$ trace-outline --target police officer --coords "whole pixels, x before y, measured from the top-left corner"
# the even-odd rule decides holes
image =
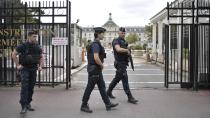
[[[122,80],[123,87],[126,94],[128,98],[128,102],[135,104],[139,101],[132,96],[129,86],[128,80],[127,69],[126,71],[128,64],[128,57],[130,54],[130,52],[128,48],[128,45],[124,38],[125,38],[125,28],[121,27],[120,26],[119,32],[119,36],[118,38],[113,40],[112,44],[114,53],[114,56],[115,60],[114,65],[116,69],[116,73],[115,77],[110,84],[108,90],[107,89],[107,94],[109,97],[114,99],[115,97],[114,95],[113,97],[112,91],[119,81]]]
[[[102,98],[104,103],[105,103],[106,111],[111,110],[112,107],[115,107],[119,104],[117,103],[115,104],[110,102],[109,98],[106,93],[106,89],[105,84],[102,73],[102,71],[104,67],[103,62],[104,62],[104,58],[106,58],[106,56],[104,48],[101,44],[100,41],[101,40],[104,38],[104,32],[107,31],[103,28],[101,27],[98,27],[94,28],[95,32],[94,35],[95,39],[91,44],[87,50],[88,56],[87,54],[88,62],[87,70],[88,72],[88,81],[82,100],[81,111],[87,112],[88,113],[92,113],[92,110],[89,108],[88,101],[90,97],[90,95],[95,86],[96,83],[98,87]]]
[[[21,84],[20,103],[22,108],[20,114],[24,114],[28,111],[27,110],[32,111],[36,110],[32,108],[30,103],[31,103],[34,90],[34,88],[36,81],[37,73],[37,69],[41,70],[42,68],[43,63],[42,54],[42,50],[40,46],[38,45],[36,40],[37,36],[37,32],[35,31],[30,31],[28,34],[28,40],[25,42],[17,46],[14,50],[12,54],[12,57],[15,63],[17,68],[20,72],[21,80]],[[19,59],[18,60],[17,55],[19,55]]]

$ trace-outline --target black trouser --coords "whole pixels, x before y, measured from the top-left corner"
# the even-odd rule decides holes
[[[23,107],[27,105],[29,105],[32,100],[32,95],[33,97],[35,82],[36,84],[37,69],[35,69],[23,68],[21,71],[21,88],[20,99],[20,103],[22,106]]]
[[[121,63],[116,63],[115,61],[115,68],[117,69],[116,72],[115,76],[111,82],[108,89],[108,92],[112,92],[112,91],[120,80],[122,80],[123,88],[125,92],[129,99],[129,97],[133,97],[132,96],[129,86],[128,80],[127,69],[126,71],[127,67],[127,64]]]
[[[102,98],[104,102],[106,105],[111,103],[110,102],[110,101],[106,93],[106,89],[105,84],[101,70],[97,75],[95,74],[89,73],[88,71],[88,82],[82,99],[83,104],[87,104],[90,97],[90,95],[93,90],[95,86],[96,83],[97,85],[99,90]]]

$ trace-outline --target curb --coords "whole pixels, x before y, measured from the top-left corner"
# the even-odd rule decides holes
[[[79,67],[78,67],[74,69],[71,69],[71,75],[72,75],[78,72],[87,66],[87,62],[82,63]]]

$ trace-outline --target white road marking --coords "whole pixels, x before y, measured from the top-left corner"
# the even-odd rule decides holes
[[[142,70],[143,71],[153,70],[154,71],[163,71],[160,69],[134,69],[134,71]],[[104,69],[104,71],[107,70],[117,70],[115,69]],[[126,69],[129,70],[133,70],[131,69]]]
[[[138,75],[139,76],[163,76],[165,74],[127,74],[130,76],[134,75],[134,76]],[[88,75],[88,73],[78,73],[78,75]],[[105,75],[109,75],[112,76],[110,75],[114,76],[115,74],[116,73],[112,74],[102,74]]]
[[[164,84],[164,82],[129,82],[129,84]],[[86,81],[76,81],[72,80],[72,83],[82,84],[86,84],[88,82]],[[107,81],[104,83],[108,84],[112,82],[111,81]]]

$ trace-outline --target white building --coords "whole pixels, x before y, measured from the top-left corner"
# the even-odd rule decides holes
[[[111,43],[113,39],[118,37],[118,35],[119,27],[122,27],[120,26],[118,26],[112,19],[112,15],[113,14],[109,13],[109,18],[107,22],[103,25],[101,26],[106,29],[105,37],[103,41],[102,40],[102,44],[106,47],[110,46]],[[130,27],[125,27],[126,31],[126,36],[130,35],[128,34],[133,34],[135,33],[140,38],[138,39],[145,40],[144,37],[144,27],[136,26],[128,26]],[[82,34],[83,39],[89,40],[93,41],[94,39],[94,29],[93,31],[94,26],[90,27],[83,27],[83,31]]]
[[[82,38],[82,29],[81,27],[76,24],[78,23],[75,23],[71,24],[71,59],[72,67],[76,67],[82,64],[82,59],[81,55],[82,53],[82,49],[81,44],[82,46],[81,42]]]
[[[151,18],[150,21],[152,25],[152,34],[153,46],[152,50],[153,54],[153,59],[154,59],[160,62],[164,62],[165,46],[165,25],[166,27],[169,23],[169,21],[167,19],[167,8],[166,10],[167,4],[166,7]],[[175,6],[179,3],[184,2],[184,3],[188,2],[192,2],[194,0],[176,0],[169,4]],[[173,36],[177,41],[174,42],[176,43],[180,43],[181,38],[176,34],[180,34],[179,33],[175,33],[175,34],[170,33],[169,37]],[[175,18],[170,20],[170,23],[178,23],[180,22],[180,18]],[[178,27],[177,32],[182,30],[178,29],[181,27]],[[180,47],[176,47],[178,51]],[[180,44],[176,44],[174,45],[178,45]],[[188,22],[187,20],[184,21]],[[170,30],[171,32],[171,29]]]

